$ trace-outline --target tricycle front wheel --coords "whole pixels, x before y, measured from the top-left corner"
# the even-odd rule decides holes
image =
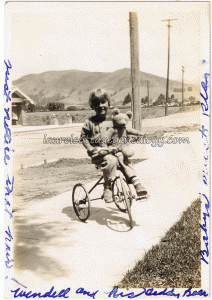
[[[119,177],[118,177],[114,180],[112,189],[113,195],[113,199],[117,207],[121,212],[128,213],[129,218],[130,222],[130,226],[132,229],[133,225],[133,221],[131,211],[132,200],[132,196],[131,191],[128,185],[122,175],[121,173]]]
[[[80,183],[79,183],[74,186],[72,194],[72,201],[74,210],[77,216],[80,220],[84,222],[89,218],[91,209],[90,202],[90,198],[88,193],[84,185]]]

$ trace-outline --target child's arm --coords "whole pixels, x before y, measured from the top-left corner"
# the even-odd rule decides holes
[[[111,139],[114,133],[114,128],[109,128],[102,137],[102,144],[103,146],[107,146]]]
[[[126,129],[128,135],[129,134],[138,136],[142,136],[145,134],[142,134],[142,132],[138,130],[134,129]]]
[[[80,138],[81,142],[82,140],[82,145],[86,148],[88,152],[92,152],[94,149],[95,148],[91,146],[90,143],[89,138],[85,135],[84,134],[82,131]]]
[[[108,140],[112,138],[114,132],[114,128],[109,128],[105,133],[103,138],[107,139]]]
[[[83,125],[80,137],[80,140],[85,148],[87,149],[88,153],[93,151],[94,149],[95,148],[91,146],[90,141],[90,137],[89,122],[90,121],[86,120],[84,125]]]

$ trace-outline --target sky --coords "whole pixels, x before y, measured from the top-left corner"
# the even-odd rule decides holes
[[[39,73],[51,70],[69,70],[74,69],[97,72],[111,72],[126,67],[130,68],[129,11],[138,12],[139,28],[139,54],[141,71],[164,77],[167,75],[167,59],[168,37],[167,22],[160,21],[169,18],[178,20],[172,22],[171,37],[170,79],[181,80],[182,72],[182,64],[185,68],[185,81],[198,81],[200,76],[200,68],[202,59],[203,29],[207,39],[209,35],[209,8],[208,3],[200,2],[131,2],[127,3],[107,2],[84,3],[68,2],[9,2],[5,7],[5,20],[11,19],[11,41],[12,73],[13,80],[32,73]]]

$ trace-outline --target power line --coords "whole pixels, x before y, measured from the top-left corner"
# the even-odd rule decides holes
[[[169,88],[169,72],[170,56],[170,28],[172,27],[171,25],[171,21],[174,21],[178,19],[165,19],[167,20],[162,20],[162,22],[167,21],[168,21],[168,25],[166,25],[168,28],[168,57],[167,72],[167,76],[166,91],[166,95],[165,112],[165,116],[169,115],[168,114],[168,104]]]
[[[147,83],[147,92],[148,102],[148,106],[149,108],[149,103],[150,105],[149,100],[149,80],[145,80]]]
[[[185,67],[183,65],[182,67],[182,110],[184,110],[184,75],[185,69],[184,71]]]

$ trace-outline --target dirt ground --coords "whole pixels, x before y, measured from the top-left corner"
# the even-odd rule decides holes
[[[50,198],[57,195],[72,189],[75,183],[80,182],[84,184],[95,179],[99,178],[101,175],[101,171],[96,169],[94,165],[92,165],[89,158],[81,159],[74,159],[62,159],[58,161],[37,166],[29,167],[25,169],[20,170],[17,175],[16,185],[14,191],[14,195],[19,198],[23,201],[29,201],[41,199]],[[133,159],[131,163],[137,163],[142,161],[142,159]]]
[[[92,165],[89,158],[63,158],[56,161],[29,167],[22,168],[17,171],[15,178],[14,193],[15,205],[15,209],[23,205],[29,201],[42,201],[43,199],[50,198],[70,190],[77,182],[86,183],[101,176],[101,171],[97,170],[94,165]],[[172,127],[159,130],[151,128],[147,134],[147,137],[161,137],[165,135],[177,135],[177,133],[184,132],[199,131],[199,124],[193,124],[189,126]],[[134,164],[142,161],[144,159],[136,158],[131,160]]]

